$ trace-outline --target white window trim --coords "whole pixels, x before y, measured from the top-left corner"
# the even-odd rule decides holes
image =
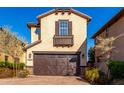
[[[65,20],[60,20],[59,23],[59,35],[62,36],[68,36],[69,34],[69,22]],[[67,35],[61,35],[60,27],[61,29],[60,24],[61,21],[66,21],[67,23],[67,27],[68,31],[67,29]]]

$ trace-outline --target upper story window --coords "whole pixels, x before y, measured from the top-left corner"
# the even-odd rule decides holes
[[[36,28],[35,34],[39,35],[40,33],[40,28]]]
[[[69,35],[69,29],[68,25],[69,27],[68,22],[67,20],[62,20],[60,21],[59,22],[59,35],[61,36],[65,36]]]
[[[66,20],[62,19],[64,20],[61,20],[55,21],[55,36],[72,36],[72,21]]]
[[[73,41],[72,28],[73,28],[72,25],[72,21],[65,19],[67,20],[61,19],[57,21],[55,21],[55,34],[53,38],[53,45],[56,46],[72,46],[73,45]]]
[[[39,37],[37,38],[40,39],[40,28],[36,28],[35,34]]]

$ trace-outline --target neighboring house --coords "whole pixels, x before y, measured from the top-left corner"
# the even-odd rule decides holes
[[[80,12],[73,9],[67,9],[64,8],[60,9],[54,9],[38,16],[37,15],[38,23],[29,23],[27,24],[31,31],[31,44],[26,48],[27,58],[26,57],[27,68],[31,70],[33,74],[38,75],[79,75],[80,73],[81,66],[86,66],[87,58],[87,25],[90,20],[90,18],[89,16],[85,14]]]
[[[2,52],[0,52],[0,62],[25,62],[25,52],[21,57],[17,58],[14,58],[10,55],[6,54]]]
[[[4,53],[0,52],[0,62],[5,61],[13,61],[12,57]]]
[[[121,34],[124,34],[124,9],[123,9],[117,14],[108,22],[97,32],[91,37],[95,40],[95,45],[97,45],[99,43],[97,39],[98,36],[99,38],[99,36],[104,38],[115,37],[122,35],[121,37],[116,40],[115,39],[114,46],[115,47],[112,51],[111,58],[111,60],[117,60],[124,61],[124,35]],[[107,55],[106,54],[102,55],[101,54],[99,50],[95,49],[95,60],[98,64],[98,65],[100,68],[101,69],[105,72],[106,72],[106,68],[105,70],[106,66],[105,63],[107,59]]]
[[[16,57],[12,57],[12,55],[10,55],[8,52],[5,52],[5,50],[2,48],[5,47],[5,45],[3,46],[3,44],[2,44],[4,42],[4,44],[5,44],[5,41],[4,40],[7,38],[8,41],[8,38],[7,37],[5,38],[5,37],[4,38],[2,37],[2,39],[0,39],[0,62],[25,62],[25,51],[22,51],[22,55],[19,57],[16,56]],[[17,38],[17,40],[20,41],[21,44],[21,47],[24,47],[26,44]],[[3,30],[3,28],[0,27],[0,31],[6,31],[6,30]],[[1,34],[4,35],[5,33]],[[12,53],[12,50],[11,53]],[[2,41],[3,40],[3,41]],[[2,42],[2,43],[1,42]],[[1,46],[2,46],[2,47]],[[9,49],[10,49],[10,48]]]

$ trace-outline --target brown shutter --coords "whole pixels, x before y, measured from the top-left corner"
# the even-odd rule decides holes
[[[72,35],[72,21],[69,21],[69,35]]]
[[[55,24],[55,35],[59,35],[59,21],[56,21]]]

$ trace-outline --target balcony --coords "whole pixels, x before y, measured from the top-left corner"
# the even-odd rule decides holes
[[[73,35],[69,36],[56,36],[56,34],[53,38],[53,45],[56,46],[60,46],[64,47],[65,46],[69,46],[67,47],[73,46]]]

